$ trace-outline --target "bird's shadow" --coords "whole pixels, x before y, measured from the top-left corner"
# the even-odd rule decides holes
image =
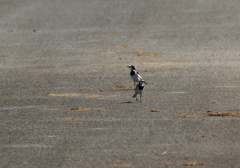
[[[134,102],[129,101],[125,101],[127,102],[121,102],[121,104],[129,104]]]

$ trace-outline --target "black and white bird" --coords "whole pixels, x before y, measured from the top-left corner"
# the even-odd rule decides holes
[[[137,96],[137,94],[140,94],[140,103],[141,101],[142,94],[144,87],[145,81],[144,80],[140,80],[136,86],[135,89],[135,95],[134,93],[133,98],[136,98],[136,101],[138,101]]]
[[[143,80],[141,76],[137,71],[133,65],[129,65],[131,66],[126,66],[131,69],[130,73],[130,77],[131,77],[134,83],[134,88],[136,86],[135,82],[137,82],[137,83],[142,80]]]

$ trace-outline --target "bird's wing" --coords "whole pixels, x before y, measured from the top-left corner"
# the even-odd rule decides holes
[[[140,82],[141,79],[142,81],[142,78],[140,74],[138,72],[137,74]]]

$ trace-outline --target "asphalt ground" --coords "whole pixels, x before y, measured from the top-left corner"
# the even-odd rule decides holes
[[[90,1],[40,0],[0,0],[0,71],[1,77],[0,92],[0,168],[21,167],[25,168],[44,167],[151,167],[181,167],[188,166],[226,168],[232,167],[236,168],[240,167],[240,125],[239,120],[240,106],[239,102],[240,28],[240,2],[232,0],[227,1],[223,0],[131,0],[94,0]],[[141,103],[132,98],[134,92],[127,65],[134,65],[148,84],[144,89]]]

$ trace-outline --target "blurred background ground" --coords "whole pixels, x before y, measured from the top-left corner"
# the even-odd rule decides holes
[[[20,0],[0,0],[0,64],[1,82],[0,89],[1,93],[0,104],[1,123],[0,134],[0,167],[145,167],[179,167],[188,165],[206,167],[239,167],[239,138],[239,72],[240,58],[239,47],[240,37],[239,24],[240,14],[237,1],[208,0],[167,0],[133,1],[99,0],[88,1]],[[129,69],[125,66],[133,64],[148,83],[144,90],[141,104],[132,99],[133,92],[133,83],[129,76]],[[208,116],[213,113],[218,116]]]

